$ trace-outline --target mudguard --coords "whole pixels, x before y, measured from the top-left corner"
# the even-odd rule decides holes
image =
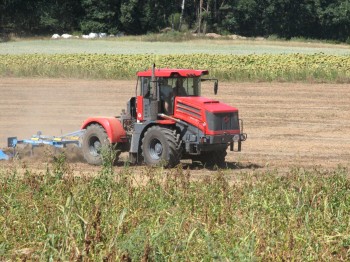
[[[111,143],[123,143],[127,142],[127,136],[122,124],[119,119],[118,119],[114,117],[90,117],[84,121],[82,126],[81,129],[86,129],[89,125],[94,124],[98,124],[102,126],[105,129]]]

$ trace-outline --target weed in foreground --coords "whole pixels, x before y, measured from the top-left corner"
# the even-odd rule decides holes
[[[330,171],[294,169],[284,176],[269,172],[264,173],[238,174],[240,183],[229,184],[226,176],[227,172],[219,170],[204,179],[192,180],[189,172],[180,166],[175,169],[149,168],[145,169],[143,175],[147,178],[140,184],[133,183],[132,178],[133,169],[128,167],[114,176],[106,176],[103,172],[88,179],[52,176],[42,176],[29,171],[24,178],[0,176],[0,193],[2,197],[0,207],[0,259],[5,260],[27,259],[38,260],[137,260],[146,259],[158,261],[169,260],[179,261],[188,260],[332,260],[350,260],[350,233],[348,215],[350,211],[350,182],[348,169],[340,168]]]

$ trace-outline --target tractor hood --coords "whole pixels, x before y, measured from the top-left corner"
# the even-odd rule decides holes
[[[177,100],[176,98],[177,103],[182,104],[188,105],[199,110],[203,109],[206,111],[213,113],[221,113],[238,112],[238,109],[234,107],[228,105],[224,103],[219,102],[219,101],[204,97],[177,97]]]
[[[175,102],[174,113],[174,117],[190,124],[198,128],[205,134],[215,135],[228,134],[237,134],[240,132],[238,114],[238,109],[225,104],[215,100],[203,97],[176,97]]]

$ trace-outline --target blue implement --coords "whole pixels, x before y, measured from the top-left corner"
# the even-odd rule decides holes
[[[58,148],[62,148],[69,144],[75,144],[80,147],[81,145],[80,140],[81,136],[85,133],[85,130],[81,130],[74,132],[57,137],[53,136],[43,136],[40,131],[35,135],[34,135],[29,139],[18,140],[17,137],[9,137],[8,140],[8,147],[10,147],[14,148],[19,144],[31,144],[33,147],[43,145],[48,145],[53,146]]]
[[[0,160],[9,160],[10,157],[1,150],[0,151]]]
[[[15,156],[15,149],[18,144],[28,144],[32,146],[32,149],[39,146],[46,145],[52,146],[58,148],[63,148],[70,144],[74,144],[79,147],[81,147],[81,138],[84,134],[86,130],[79,130],[74,132],[63,135],[58,137],[52,136],[46,136],[42,135],[40,131],[35,135],[34,135],[29,139],[24,139],[20,140],[15,137],[8,137],[7,141],[9,148],[13,148]],[[6,155],[4,152],[0,150],[0,159],[8,160],[13,156]]]

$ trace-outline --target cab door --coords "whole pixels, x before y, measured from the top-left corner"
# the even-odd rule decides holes
[[[150,113],[150,102],[151,82],[151,78],[149,77],[139,77],[138,86],[138,90],[137,99],[136,104],[137,102],[137,120],[139,121],[143,121],[147,119],[149,117]]]

